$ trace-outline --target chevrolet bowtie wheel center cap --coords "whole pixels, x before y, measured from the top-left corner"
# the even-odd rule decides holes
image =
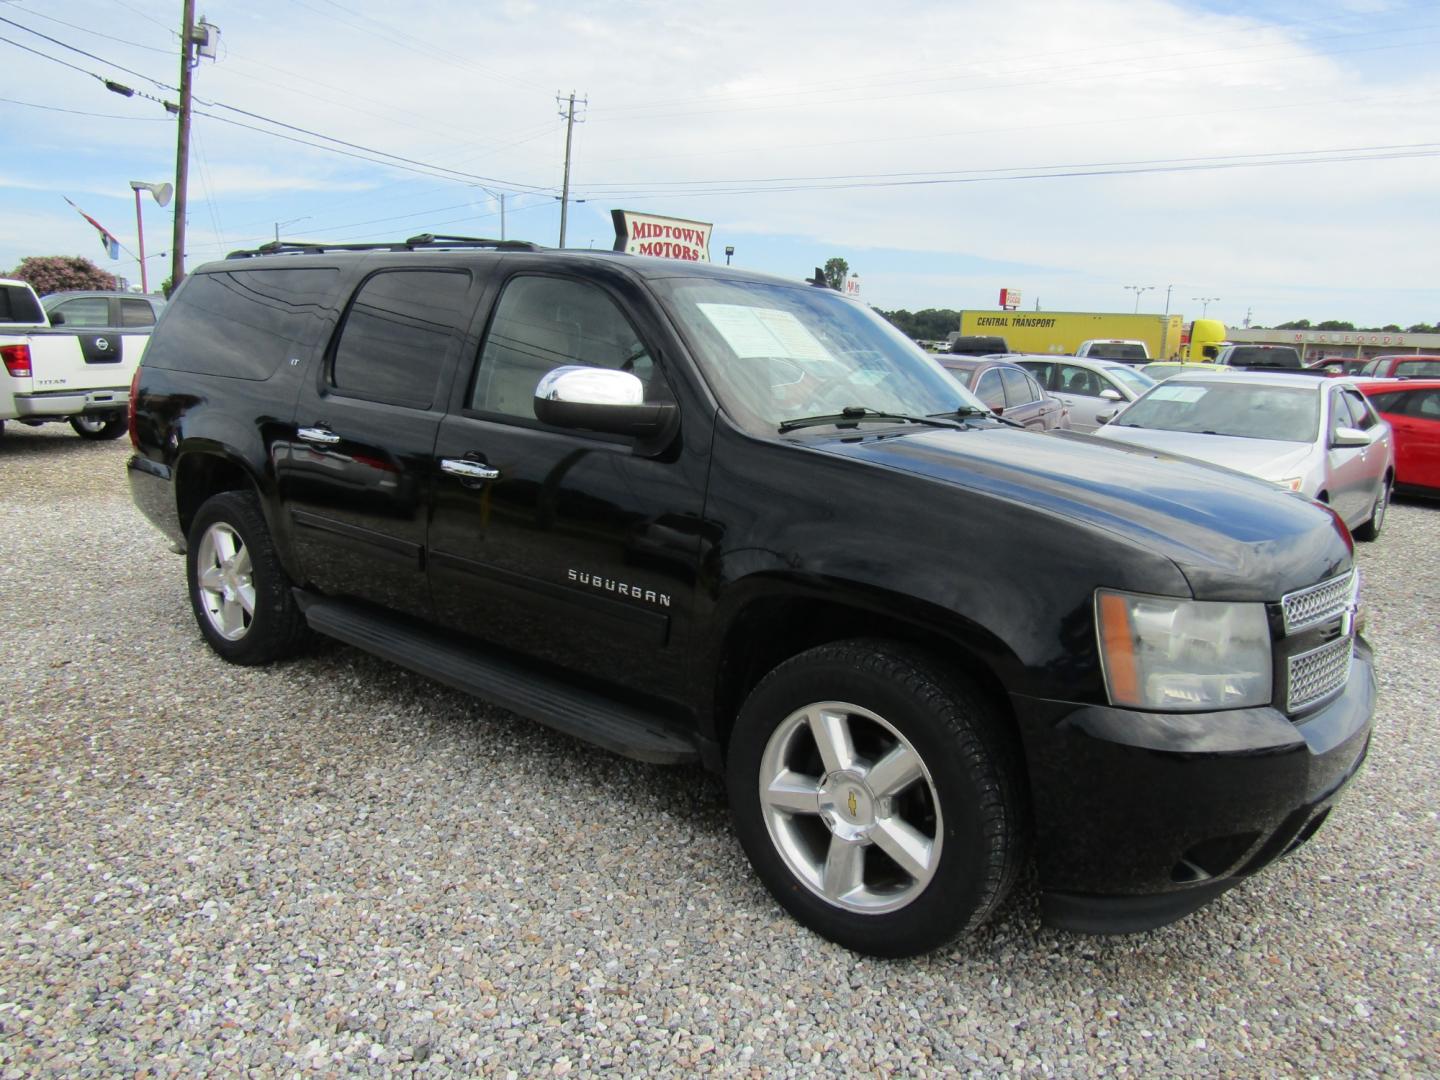
[[[852,841],[864,841],[874,826],[877,814],[877,801],[861,776],[851,772],[837,772],[826,776],[819,789],[820,815],[833,834]]]

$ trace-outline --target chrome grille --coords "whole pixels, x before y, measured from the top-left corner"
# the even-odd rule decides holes
[[[1282,603],[1285,631],[1288,635],[1340,615],[1351,605],[1356,583],[1356,575],[1353,571],[1317,585],[1288,594],[1282,598]]]
[[[1288,686],[1287,711],[1292,712],[1318,702],[1343,688],[1348,679],[1353,647],[1352,637],[1345,636],[1310,651],[1291,657],[1288,662]]]

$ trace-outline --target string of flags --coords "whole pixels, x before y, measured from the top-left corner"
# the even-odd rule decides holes
[[[80,207],[67,197],[61,197],[98,231],[104,249],[112,260],[119,260],[121,246],[119,241],[114,235],[95,219],[83,211]]]

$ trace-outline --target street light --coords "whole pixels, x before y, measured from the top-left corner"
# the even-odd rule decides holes
[[[1145,291],[1153,290],[1156,286],[1145,286],[1127,285],[1122,288],[1130,291],[1134,291],[1136,295],[1134,312],[1138,314],[1138,308],[1141,294]]]
[[[481,190],[485,192],[493,198],[497,199],[499,204],[500,226],[500,238],[502,242],[506,239],[505,224],[505,201],[506,193],[502,191],[496,191],[480,185],[476,185]]]
[[[1192,302],[1202,302],[1202,318],[1205,317],[1208,310],[1208,304],[1211,302],[1217,302],[1222,298],[1216,297],[1193,297]]]
[[[288,226],[303,221],[311,219],[311,216],[304,216],[282,221],[278,221],[274,223],[275,235],[275,241],[278,245],[280,241],[280,231],[281,227]]]
[[[140,193],[143,189],[150,191],[158,205],[163,208],[170,202],[174,189],[170,183],[151,183],[131,180],[129,183],[135,195],[137,219],[137,230],[139,245],[139,256],[142,284],[142,292],[148,293],[148,279],[146,269],[143,224]]]
[[[726,266],[730,265],[732,256],[733,256],[735,249],[733,245],[726,245],[725,249],[726,261]]]

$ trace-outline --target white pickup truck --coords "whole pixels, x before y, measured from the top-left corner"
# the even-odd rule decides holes
[[[67,420],[78,435],[88,439],[114,439],[125,433],[131,380],[148,343],[151,328],[87,328],[72,330],[52,326],[38,297],[27,282],[0,277],[0,435],[7,420],[30,425]]]

